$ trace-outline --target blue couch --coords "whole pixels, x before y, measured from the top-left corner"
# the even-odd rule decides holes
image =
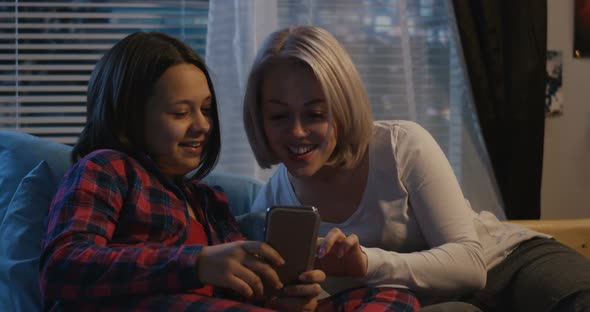
[[[52,142],[19,132],[0,130],[0,311],[41,311],[41,300],[38,279],[38,270],[41,236],[44,229],[43,223],[51,200],[56,191],[59,180],[71,165],[69,153],[72,147]],[[240,230],[251,239],[261,240],[264,226],[264,215],[249,213],[250,206],[261,186],[259,181],[246,177],[213,171],[204,181],[222,187],[227,194],[233,212],[237,217]],[[577,219],[573,220],[537,220],[511,221],[551,235],[590,258],[590,219]]]
[[[0,311],[42,311],[42,306],[38,280],[38,271],[41,235],[44,229],[44,221],[52,198],[56,191],[60,179],[71,165],[70,154],[71,146],[60,144],[19,132],[0,130]],[[264,216],[259,214],[249,214],[249,208],[262,184],[257,180],[242,176],[214,171],[204,180],[209,184],[218,185],[227,193],[232,211],[237,217],[240,228],[247,237],[258,240],[262,239]]]

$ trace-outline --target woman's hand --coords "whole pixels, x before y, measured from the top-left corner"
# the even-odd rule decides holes
[[[279,311],[299,311],[308,312],[315,311],[317,304],[317,297],[321,292],[321,288],[319,284],[324,281],[326,277],[325,273],[320,270],[313,270],[302,273],[299,277],[300,284],[285,286],[277,296],[270,299],[266,305],[266,307]]]
[[[271,247],[266,243],[254,241],[237,241],[235,242],[203,247],[197,266],[199,280],[203,283],[231,289],[243,296],[247,298],[258,298],[263,296],[264,284],[271,288],[279,289],[283,287],[277,273],[272,267],[284,264],[284,259]]]
[[[367,256],[362,250],[357,235],[353,234],[346,236],[339,228],[333,227],[324,238],[318,238],[318,252],[316,260],[316,268],[323,270],[327,275],[356,277],[357,278],[366,276],[368,261]]]

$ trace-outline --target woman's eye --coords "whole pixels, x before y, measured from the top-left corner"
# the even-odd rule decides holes
[[[188,115],[188,112],[174,112],[173,115],[177,118],[182,118]]]
[[[312,118],[317,119],[324,119],[325,117],[325,113],[320,111],[316,111],[318,112],[311,112],[310,115]]]

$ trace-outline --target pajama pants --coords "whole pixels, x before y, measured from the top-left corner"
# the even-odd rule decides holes
[[[199,311],[252,312],[268,312],[272,310],[238,301],[204,296],[196,294],[164,294],[149,297],[135,298],[131,297],[116,299],[109,298],[102,301],[88,302],[73,302],[57,304],[51,311]],[[412,293],[402,289],[367,287],[362,287],[344,291],[327,298],[320,300],[316,312],[343,312],[347,311],[370,312],[412,312],[418,310],[420,306],[418,301]]]

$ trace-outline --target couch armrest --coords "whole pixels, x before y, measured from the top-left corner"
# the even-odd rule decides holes
[[[549,234],[562,243],[576,250],[590,260],[590,218],[585,218],[583,219],[568,219],[546,220],[514,220],[504,221],[524,226],[538,232]]]

